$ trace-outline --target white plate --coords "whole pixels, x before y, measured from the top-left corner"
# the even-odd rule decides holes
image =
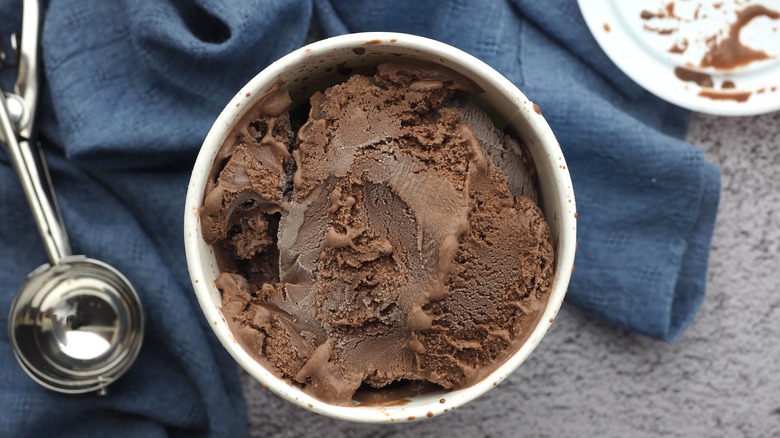
[[[728,35],[731,24],[737,22],[737,13],[752,5],[762,5],[771,10],[780,12],[780,0],[725,0],[721,1],[701,0],[578,0],[580,9],[590,30],[601,47],[615,64],[634,81],[657,96],[677,105],[691,110],[718,115],[739,116],[753,115],[780,110],[780,19],[759,16],[749,22],[742,30],[740,39],[743,45],[766,53],[770,58],[728,70],[699,66],[708,49],[707,39],[715,35],[718,42]],[[709,75],[713,87],[702,87],[695,82],[682,80],[674,73],[678,66]],[[687,49],[682,53],[673,53],[669,50],[676,45],[682,46],[683,39],[687,41]],[[724,81],[731,81],[737,86],[734,90],[722,90]],[[750,96],[743,102],[735,101],[736,93],[742,93],[743,98],[746,91]],[[643,11],[661,15],[642,18]],[[702,93],[716,93],[720,98],[705,97]],[[673,14],[666,8],[673,3]],[[726,94],[731,95],[730,99],[722,99]]]

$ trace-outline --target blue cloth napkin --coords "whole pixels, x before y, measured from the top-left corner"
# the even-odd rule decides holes
[[[48,91],[42,109],[42,134],[74,251],[109,262],[130,278],[143,300],[147,326],[144,348],[131,371],[110,388],[109,396],[65,396],[46,391],[28,379],[13,358],[5,329],[0,330],[0,436],[165,436],[241,436],[245,431],[244,407],[234,364],[219,345],[198,308],[188,280],[182,242],[183,205],[191,166],[207,130],[230,97],[264,66],[303,44],[313,22],[323,37],[349,32],[380,30],[409,32],[442,40],[477,56],[504,74],[540,106],[563,147],[573,177],[579,213],[579,252],[567,300],[614,325],[673,342],[691,322],[704,296],[707,258],[719,193],[719,176],[715,167],[705,162],[699,150],[682,142],[689,114],[648,94],[620,73],[601,51],[586,28],[574,0],[484,2],[396,0],[367,2],[355,0],[247,0],[239,4],[222,0],[122,0],[110,1],[54,0],[46,11],[43,47]],[[45,262],[45,254],[5,151],[0,153],[0,320],[4,329],[11,300],[28,272]],[[21,0],[0,0],[1,38],[20,28]],[[14,70],[0,71],[0,82],[6,90],[13,83]]]

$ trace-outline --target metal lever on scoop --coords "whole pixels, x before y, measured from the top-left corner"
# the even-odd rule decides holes
[[[36,146],[33,152],[29,139],[18,140],[8,111],[5,97],[0,92],[0,131],[2,131],[3,141],[7,146],[11,161],[19,177],[22,187],[31,209],[37,226],[42,238],[47,254],[52,265],[58,264],[62,258],[72,254],[70,245],[55,199],[50,177],[40,148]]]
[[[43,241],[49,259],[53,265],[57,265],[62,258],[71,254],[71,249],[52,186],[47,166],[41,150],[35,143],[37,106],[40,88],[39,79],[38,56],[41,10],[38,0],[25,0],[23,5],[22,36],[18,54],[18,75],[13,94],[7,98],[0,90],[0,131],[3,141],[7,146],[11,160],[18,175]]]

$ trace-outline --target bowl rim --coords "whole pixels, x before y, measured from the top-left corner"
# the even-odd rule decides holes
[[[536,106],[518,88],[502,75],[479,59],[445,43],[415,35],[391,32],[367,32],[342,35],[315,42],[300,48],[279,59],[253,77],[226,105],[210,129],[197,156],[187,191],[184,213],[184,232],[185,252],[192,285],[203,313],[220,342],[241,367],[245,370],[265,388],[294,404],[319,414],[353,422],[376,423],[404,422],[429,418],[453,410],[480,396],[500,383],[522,364],[535,349],[550,327],[564,299],[572,271],[576,246],[576,209],[573,188],[567,165],[556,137]],[[212,300],[215,287],[206,275],[201,230],[198,212],[204,196],[205,184],[211,169],[214,156],[234,123],[247,109],[247,97],[255,91],[264,89],[304,56],[351,47],[371,41],[390,42],[396,45],[418,50],[435,60],[445,59],[484,79],[518,104],[518,113],[527,120],[547,158],[559,196],[558,240],[554,281],[545,309],[533,330],[521,347],[484,379],[464,389],[447,391],[441,403],[439,399],[423,404],[410,404],[399,406],[342,406],[330,404],[313,397],[276,376],[252,358],[237,342],[219,308]],[[557,226],[550,218],[546,218],[551,227]]]

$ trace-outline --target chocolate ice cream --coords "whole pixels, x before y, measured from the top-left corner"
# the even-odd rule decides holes
[[[481,91],[473,82],[439,65],[378,64],[373,75],[357,75],[311,97],[308,119],[293,134],[289,95],[282,91],[268,96],[234,127],[234,133],[219,150],[200,215],[204,238],[215,248],[222,273],[215,284],[222,294],[222,311],[238,341],[266,368],[325,402],[350,406],[358,388],[381,388],[398,381],[427,381],[447,389],[471,386],[496,368],[522,345],[545,307],[553,276],[553,253],[549,228],[537,205],[534,171],[517,141],[495,128],[487,115],[468,99]]]

